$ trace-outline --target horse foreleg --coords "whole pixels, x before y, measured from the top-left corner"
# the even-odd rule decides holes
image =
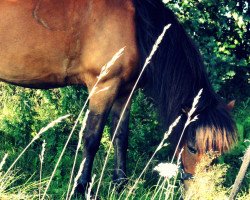
[[[100,142],[102,135],[103,129],[105,122],[106,115],[105,113],[99,114],[94,113],[96,112],[90,111],[87,121],[85,129],[83,138],[84,142],[84,148],[83,157],[85,160],[84,167],[81,176],[77,189],[79,193],[85,194],[86,189],[88,185],[91,181],[91,173],[94,160],[96,154],[99,148]]]
[[[86,190],[88,185],[91,181],[91,173],[95,155],[99,148],[104,126],[110,110],[112,106],[113,102],[116,97],[117,93],[117,89],[119,85],[119,82],[110,82],[106,81],[105,84],[99,84],[97,89],[107,87],[107,85],[112,86],[109,90],[105,90],[96,93],[91,96],[89,104],[89,110],[90,110],[86,124],[83,138],[84,142],[84,155],[85,162],[82,173],[81,177],[78,183],[77,190],[84,195],[87,191]]]
[[[112,125],[111,136],[112,138],[115,133],[115,136],[113,142],[115,153],[115,164],[114,168],[113,179],[114,183],[116,183],[118,187],[118,190],[122,189],[127,180],[126,173],[126,160],[128,144],[129,124],[130,104],[128,106],[125,110],[125,111],[122,117],[121,115],[122,113],[127,100],[127,96],[118,99],[115,101],[111,111],[112,119]],[[120,123],[118,125],[118,123],[120,119]]]

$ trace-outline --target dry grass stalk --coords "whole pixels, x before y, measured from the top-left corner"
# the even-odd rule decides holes
[[[109,73],[110,69],[110,68],[116,61],[117,60],[122,56],[120,55],[123,55],[125,48],[124,46],[123,48],[122,48],[116,53],[115,54],[112,58],[107,64],[102,67],[100,75],[97,77],[98,81],[98,82]]]
[[[167,144],[165,143],[167,139],[172,132],[174,128],[175,127],[176,127],[179,122],[181,118],[181,116],[178,116],[174,122],[170,125],[168,130],[164,133],[164,136],[162,140],[156,150],[156,152],[157,152],[165,146],[167,146]]]
[[[70,180],[69,181],[67,193],[66,198],[66,200],[68,199],[70,190],[71,184],[73,178],[74,172],[75,167],[78,153],[80,148],[83,136],[83,132],[86,126],[87,118],[88,118],[89,110],[87,110],[84,117],[82,124],[81,130],[79,132],[78,143],[75,155],[73,164],[71,172]]]
[[[69,200],[71,199],[74,193],[77,186],[78,181],[81,176],[81,175],[85,162],[86,159],[84,159],[81,164],[77,174],[74,180],[74,182],[70,195],[68,199]]]
[[[0,173],[1,173],[3,166],[5,163],[8,156],[8,154],[6,153],[3,158],[0,164]]]
[[[40,138],[41,134],[45,132],[49,129],[53,127],[57,124],[61,122],[63,120],[69,117],[70,116],[69,114],[61,117],[60,117],[57,119],[48,124],[47,126],[42,128],[39,132],[40,133],[36,134],[31,142],[33,142],[39,138]]]
[[[192,116],[194,113],[196,109],[200,98],[203,90],[202,88],[198,93],[196,97],[195,97],[190,110],[187,114],[188,116],[188,118],[185,124],[179,139],[175,149],[175,151],[172,158],[171,163],[172,163],[174,159],[179,148],[180,143],[182,139],[184,133],[188,125],[193,122],[197,120],[198,118],[198,116],[197,115],[193,117]]]
[[[104,78],[110,71],[111,66],[123,55],[125,48],[124,46],[123,48],[122,48],[117,52],[115,54],[108,63],[104,65],[101,69],[100,75],[98,77],[97,75],[97,80],[92,89],[86,101],[87,102],[93,95],[98,93],[102,91],[105,91],[109,89],[109,87],[104,88],[97,91],[98,87],[97,86],[103,77]]]
[[[231,200],[235,199],[236,196],[238,192],[242,182],[246,174],[250,161],[250,146],[249,146],[246,151],[244,155],[242,164],[240,168],[240,170],[237,176],[235,181],[230,195],[229,200]]]
[[[41,154],[39,156],[40,161],[40,165],[39,180],[39,200],[40,200],[41,196],[42,182],[42,173],[44,158],[45,153],[45,149],[46,143],[44,139],[43,141]]]
[[[183,136],[185,130],[188,125],[193,122],[197,120],[199,118],[196,116],[192,117],[196,109],[203,90],[201,89],[198,93],[194,100],[192,104],[192,107],[188,113],[187,112],[188,117],[187,121],[186,121],[180,137],[178,142],[174,153],[172,158],[171,163],[167,163],[163,165],[169,165],[169,167],[165,166],[164,169],[158,170],[161,176],[161,174],[166,174],[166,176],[164,176],[164,179],[160,187],[157,185],[158,188],[154,194],[153,199],[156,198],[157,194],[161,191],[160,195],[160,199],[162,197],[164,189],[165,191],[165,199],[168,199],[171,194],[173,199],[174,186],[176,182],[177,178],[177,175],[174,176],[174,181],[172,185],[169,181],[168,182],[166,177],[167,177],[173,174],[169,174],[168,170],[173,162],[176,154],[179,148],[180,142]],[[164,134],[164,137],[162,141],[156,150],[156,152],[162,148],[164,146],[166,146],[166,144],[164,144],[165,139],[167,138],[172,131],[173,129],[178,123],[181,117],[179,116],[172,125],[170,125],[168,132]],[[178,156],[177,163],[177,169],[180,164],[181,156],[183,149],[182,149]],[[167,186],[167,188],[165,188],[166,182],[168,183]],[[173,172],[174,175],[177,172]]]
[[[91,193],[93,186],[96,175],[97,174],[94,174],[91,180],[91,183],[89,185],[86,199],[89,200],[91,200]]]

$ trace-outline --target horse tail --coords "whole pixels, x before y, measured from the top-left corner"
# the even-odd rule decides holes
[[[155,99],[159,109],[161,118],[164,119],[164,123],[167,127],[172,122],[181,110],[181,107],[185,104],[191,105],[194,96],[195,96],[202,87],[210,87],[209,81],[207,79],[202,60],[199,52],[185,31],[182,25],[178,21],[172,11],[165,7],[161,0],[134,0],[134,4],[136,12],[135,16],[136,26],[136,34],[140,58],[140,64],[143,65],[153,46],[159,35],[162,33],[164,26],[171,23],[171,27],[167,31],[158,49],[147,68],[143,79],[142,80],[142,84],[146,83],[144,89]],[[171,116],[167,115],[172,112]]]

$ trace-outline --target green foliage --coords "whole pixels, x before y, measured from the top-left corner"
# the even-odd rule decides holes
[[[246,101],[248,102],[244,102],[241,106],[237,108],[235,115],[237,128],[238,130],[238,141],[236,146],[228,153],[224,155],[220,158],[220,162],[222,163],[226,163],[231,166],[228,170],[227,176],[227,180],[225,183],[228,187],[233,184],[236,176],[242,163],[241,157],[242,158],[243,156],[245,151],[250,144],[250,115],[249,117],[250,109],[250,104],[249,106],[250,101]],[[249,184],[250,180],[250,171],[248,171],[243,183],[243,190],[249,190],[250,186]]]
[[[132,105],[131,112],[130,128],[131,132],[130,131],[129,148],[129,160],[132,160],[132,162],[127,164],[132,166],[128,168],[132,170],[131,173],[134,173],[134,164],[135,162],[137,167],[138,173],[144,167],[146,162],[151,156],[159,144],[159,142],[163,136],[163,134],[159,127],[159,123],[157,120],[157,114],[154,108],[153,103],[149,101],[141,91],[139,91],[134,100]],[[144,150],[147,149],[147,151]]]
[[[45,140],[47,144],[46,148],[44,172],[43,177],[49,177],[66,141],[72,127],[75,117],[74,113],[78,113],[86,98],[87,93],[83,90],[71,87],[52,90],[34,90],[8,85],[1,83],[1,93],[0,100],[1,104],[0,123],[1,146],[0,153],[1,158],[7,152],[10,156],[8,162],[11,163],[19,154],[23,148],[27,145],[40,129],[59,117],[68,114],[73,114],[66,124],[62,123],[46,132],[39,141],[34,144],[32,149],[29,150],[18,164],[18,168],[23,169],[24,173],[31,175],[31,173],[36,173],[35,179],[37,179],[38,173],[37,169],[40,163],[39,156],[41,149],[42,140]],[[74,150],[77,144],[77,136],[76,134],[69,145],[70,151],[67,152],[55,176],[52,186],[54,194],[60,196],[67,190],[67,179],[68,181],[72,163],[72,159],[74,155]]]
[[[247,1],[243,0],[232,1],[224,0],[223,1],[217,0],[192,0],[186,1],[173,0],[166,4],[174,10],[178,17],[200,48],[202,54],[208,70],[211,79],[215,89],[219,91],[225,83],[234,78],[240,72],[244,74],[241,80],[249,76],[249,63],[250,59],[249,54],[250,51],[249,46],[249,37],[248,33],[249,29],[249,23],[248,6]],[[244,87],[249,89],[248,85],[249,81],[245,81]],[[226,91],[230,93],[234,91]]]

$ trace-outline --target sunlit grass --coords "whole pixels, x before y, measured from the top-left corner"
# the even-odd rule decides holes
[[[38,189],[40,184],[43,185],[42,181],[39,185],[39,182],[30,182],[28,181],[22,185],[14,186],[16,183],[24,175],[20,175],[20,172],[16,170],[8,170],[8,172],[3,172],[2,168],[7,158],[5,155],[1,162],[0,177],[0,199],[3,200],[18,200],[25,199],[30,200],[37,199],[38,197]]]

